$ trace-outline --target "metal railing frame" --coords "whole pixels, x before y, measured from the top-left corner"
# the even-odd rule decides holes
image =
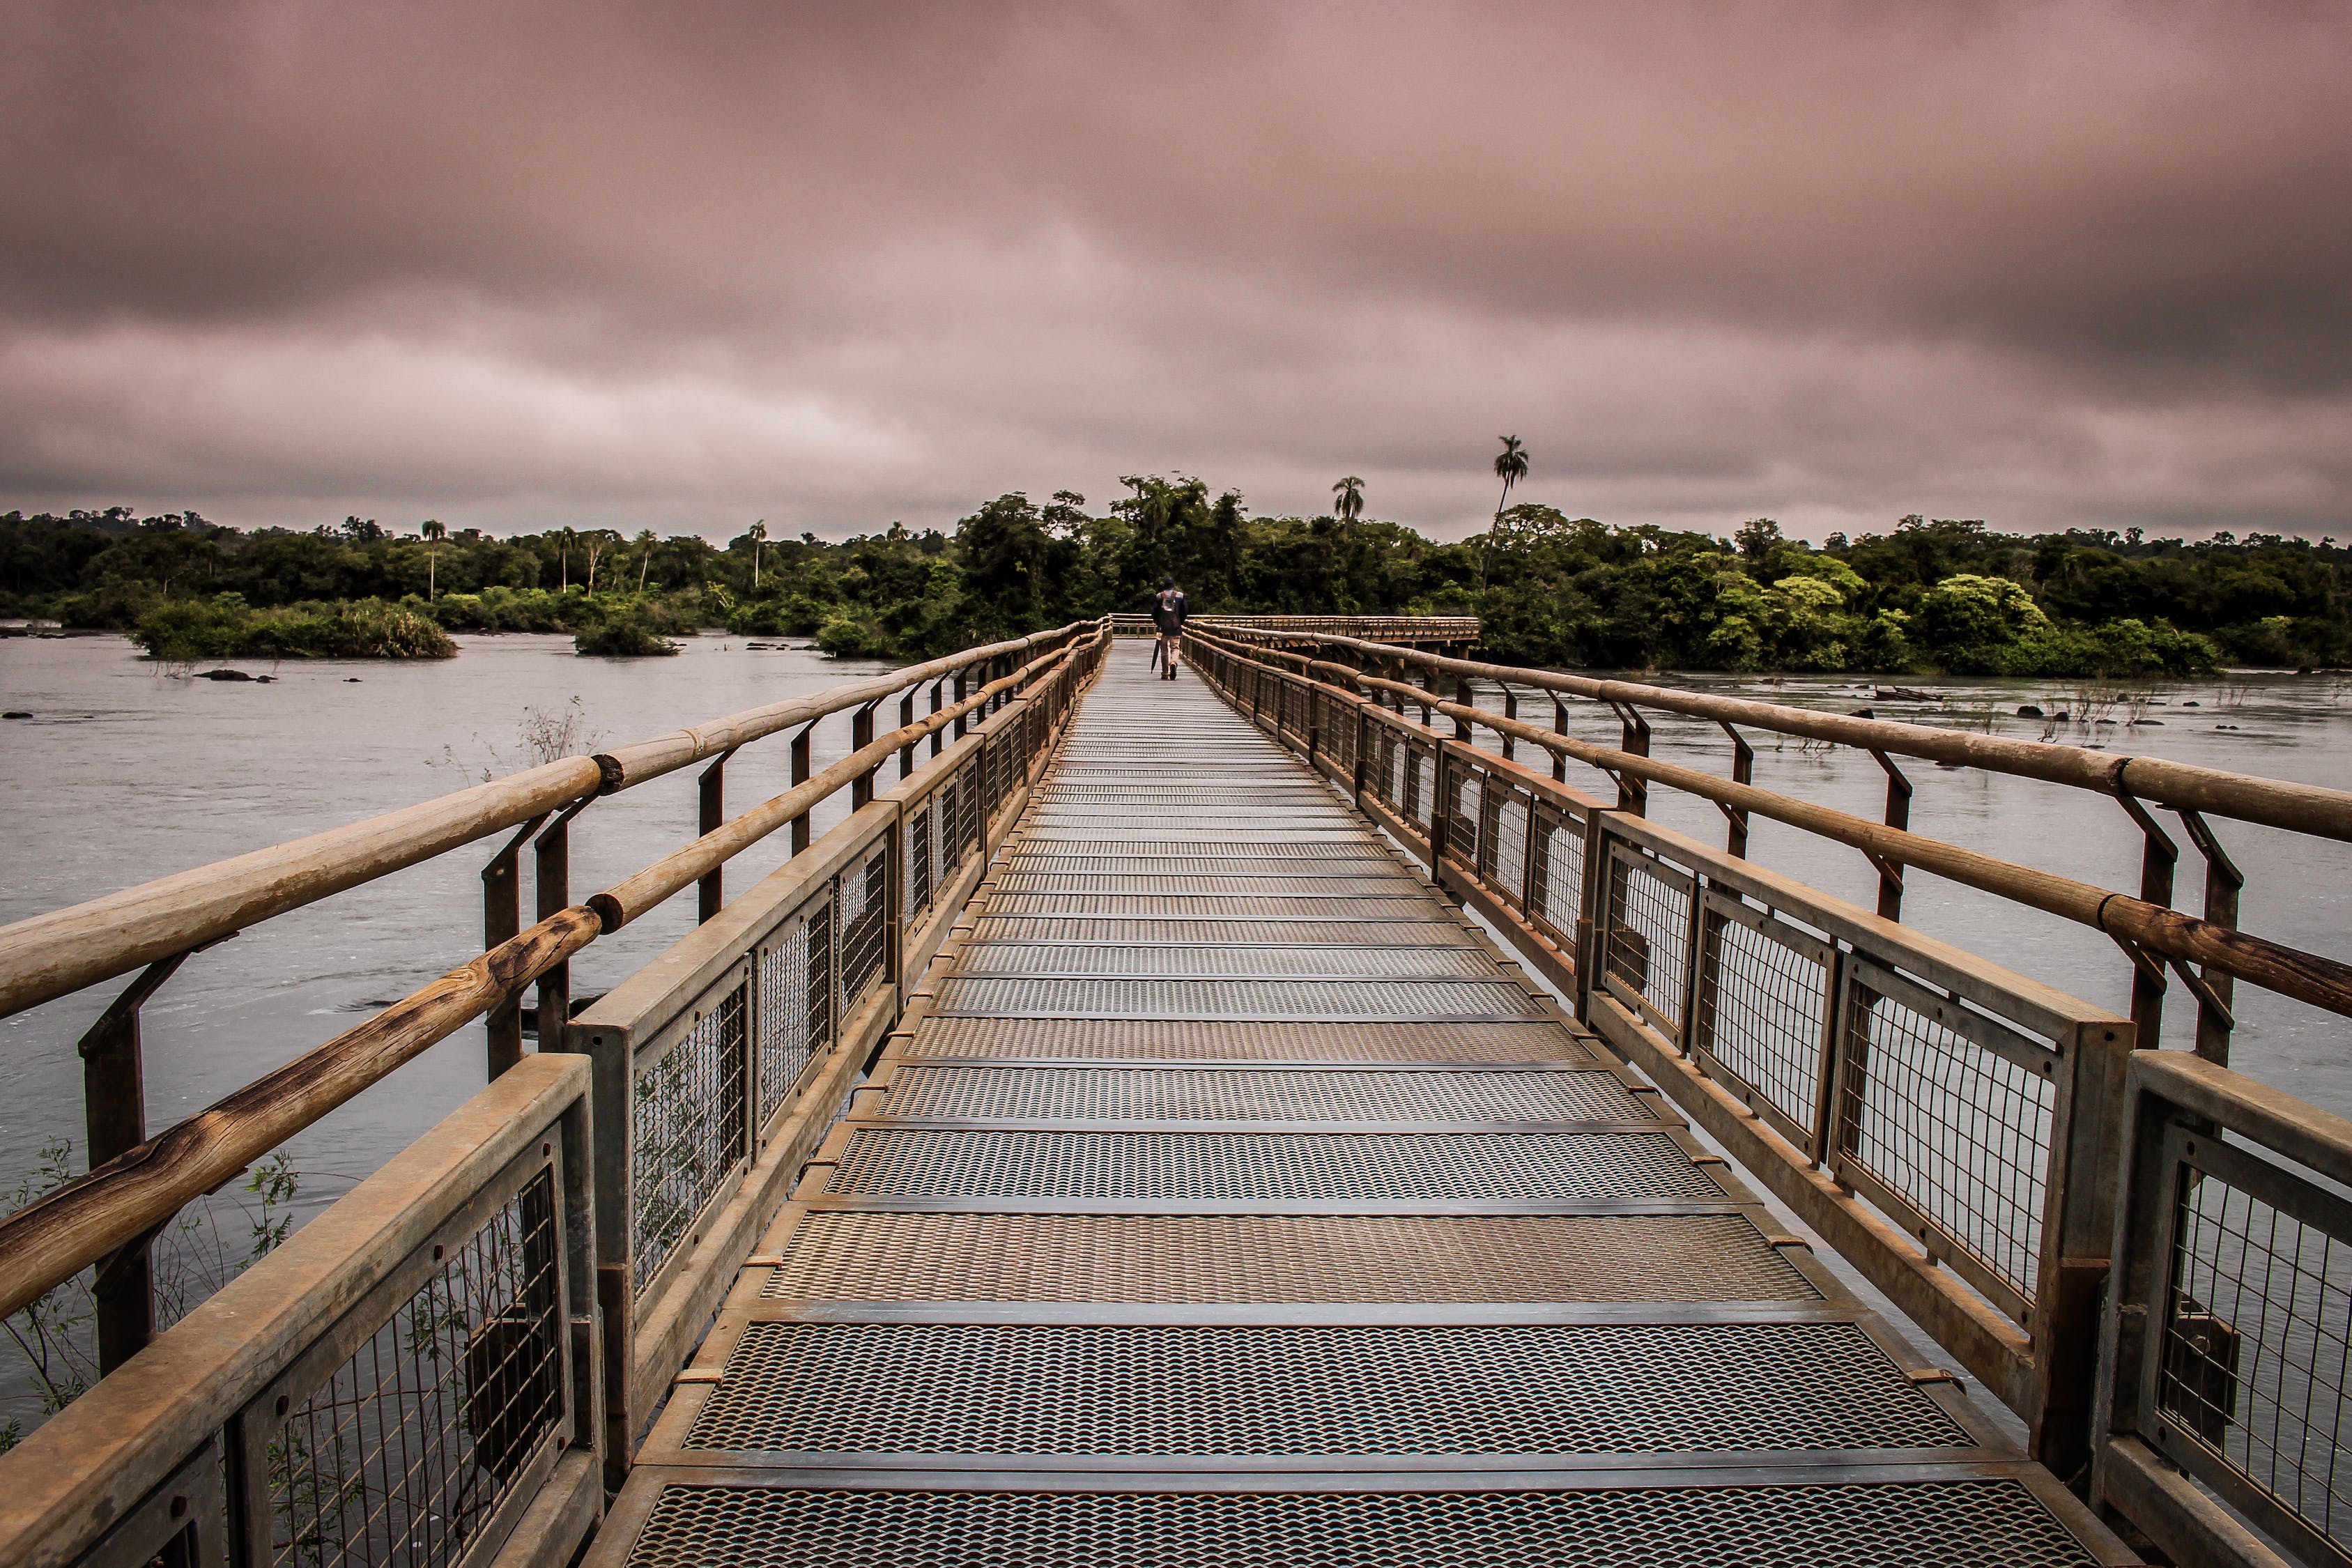
[[[2212,1062],[2137,1049],[2135,1022],[2070,996],[1743,858],[1749,815],[1766,815],[1860,848],[1898,889],[1905,867],[1916,866],[2110,931],[2143,968],[2169,961],[2184,979],[2241,977],[2347,1015],[2352,1005],[2342,965],[2131,899],[1647,756],[1646,726],[1619,710],[1626,744],[1604,748],[1568,738],[1564,703],[1550,731],[1441,695],[1438,679],[1467,680],[1459,662],[1370,647],[1360,667],[1314,659],[1206,626],[1187,636],[1189,661],[1228,702],[1349,793],[1362,813],[1425,860],[1439,886],[1496,924],[1517,952],[1570,998],[1575,1011],[2026,1421],[2032,1453],[2087,1490],[2114,1394],[2095,1380],[2103,1321],[2111,1338],[2117,1302],[2105,1299],[2111,1258],[2144,1268],[2150,1243],[2118,1228],[2126,1075],[2155,1060],[2217,1075],[2241,1096],[2267,1094]],[[1853,1117],[1865,1106],[1897,1135],[1927,1114],[1883,1099],[1873,1107],[1870,1052],[1887,1009],[1931,1019],[1955,1060],[1971,1055],[2012,1083],[2044,1084],[2022,1178],[2042,1188],[2037,1217],[2001,1270],[1979,1247],[1987,1218],[1869,1165]],[[1819,967],[1821,997],[1799,1073],[1764,1083],[1719,1055],[1706,1029],[1714,997],[1733,997],[1710,946],[1733,926]],[[1641,816],[1652,783],[1698,794],[1724,810],[1730,847],[1715,850]],[[1678,925],[1637,931],[1628,888],[1637,879],[1679,892]],[[1879,723],[1868,736],[1881,752],[1933,755],[1946,736]],[[1469,742],[1474,727],[1551,753],[1551,776]],[[1569,758],[1611,772],[1621,788],[1613,805],[1560,783]],[[2335,1119],[2277,1096],[2273,1125],[2305,1129]],[[1411,664],[1429,674],[1431,688],[1368,673]],[[2193,780],[2207,803],[2227,794]]]
[[[1392,646],[1433,646],[1465,649],[1475,645],[1481,633],[1478,616],[1391,616],[1222,615],[1196,618],[1195,625],[1287,636],[1353,635]],[[1126,637],[1158,635],[1150,616],[1122,613],[1110,616],[1116,636]]]
[[[740,850],[789,826],[802,852],[743,897],[706,915],[697,931],[535,1056],[492,1063],[493,1095],[513,1079],[518,1091],[558,1067],[585,1086],[577,1152],[565,1169],[583,1193],[575,1235],[593,1262],[566,1289],[595,1331],[582,1354],[593,1386],[570,1407],[583,1424],[562,1474],[587,1467],[583,1496],[600,1506],[604,1485],[625,1472],[642,1412],[682,1361],[717,1295],[781,1197],[782,1184],[843,1102],[867,1054],[899,1012],[904,965],[936,950],[960,896],[1003,838],[1110,640],[1105,623],[1080,637],[1047,634],[1055,650],[1016,665],[1023,643],[922,668],[940,687],[979,665],[991,679],[883,737],[861,723],[856,752],[810,777],[804,744],[795,746],[795,784],[581,904],[564,904],[472,962],[217,1104],[0,1220],[0,1310],[11,1311],[85,1268],[138,1250],[184,1205],[469,1021],[511,1009],[520,992],[592,942],[693,887],[708,900],[714,876]],[[772,935],[778,904],[856,859],[874,860],[881,902],[860,928],[875,945],[874,977],[842,1008],[828,991],[828,1037],[772,1115],[741,1130],[740,1158],[717,1177],[691,1222],[698,1233],[640,1292],[630,1268],[631,1131],[639,1051],[582,1031],[643,1018],[614,1013],[633,995],[663,1001],[716,950]],[[268,1360],[284,1347],[265,1336],[241,1344],[207,1307],[151,1345],[129,1347],[92,1390],[0,1464],[11,1479],[62,1444],[47,1479],[68,1489],[98,1484],[77,1471],[72,1443],[99,1412],[136,1408],[140,1423],[171,1431],[189,1421],[184,1393],[155,1387],[144,1369],[182,1357],[192,1335],[208,1335],[215,1353]],[[980,811],[949,886],[932,890],[911,931],[903,920],[905,828],[950,788]],[[740,744],[740,724],[607,754],[617,788]],[[19,1521],[18,1534],[60,1562],[97,1547],[87,1530],[50,1518]],[[806,842],[809,810],[843,788],[869,799],[812,846]],[[521,1504],[541,1545],[577,1522],[577,1505]],[[840,712],[875,682],[784,707]],[[134,1503],[116,1487],[81,1523],[109,1524]],[[271,1258],[246,1276],[288,1287],[291,1267]],[[349,1197],[297,1237],[332,1237]],[[901,783],[873,798],[874,777],[897,753]],[[919,770],[908,765],[927,737],[939,753]],[[542,814],[501,852],[509,864]],[[314,1313],[349,1298],[286,1305]],[[453,1121],[417,1146],[447,1144]],[[237,1283],[231,1302],[259,1287]],[[145,1404],[123,1406],[132,1386]]]
[[[27,1437],[0,1463],[0,1561],[24,1565],[270,1563],[303,1481],[301,1454],[283,1430],[335,1376],[358,1347],[420,1322],[411,1310],[446,1267],[544,1172],[552,1201],[552,1386],[540,1394],[560,1402],[520,1454],[499,1455],[497,1499],[470,1536],[453,1543],[451,1562],[565,1561],[600,1517],[598,1321],[593,1310],[590,1071],[580,1058],[533,1056],[494,1083]],[[460,1397],[478,1466],[497,1428],[481,1404],[513,1379],[475,1347],[499,1342],[489,1323],[467,1326]],[[343,1510],[341,1490],[311,1476],[310,1508]],[[411,1389],[395,1375],[390,1393],[395,1410]],[[273,1507],[273,1482],[289,1495]]]

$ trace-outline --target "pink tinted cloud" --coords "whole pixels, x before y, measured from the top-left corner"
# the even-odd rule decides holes
[[[1718,528],[1761,510],[1817,532],[1923,510],[2014,526],[2346,527],[2352,118],[2336,78],[2345,12],[2210,7],[1017,6],[285,5],[26,5],[1,25],[0,504],[185,503],[236,521],[310,521],[352,510],[520,526],[580,515],[729,532],[758,513],[837,533],[891,519],[936,523],[1006,488],[1107,489],[1119,472],[1181,468],[1243,488],[1262,510],[1314,508],[1338,471],[1370,479],[1374,512],[1457,533],[1480,515],[1493,434],[1516,429],[1537,451],[1535,496],[1601,517]]]

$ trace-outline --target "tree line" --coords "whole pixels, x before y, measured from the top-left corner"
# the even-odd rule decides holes
[[[2053,676],[2189,674],[2224,663],[2311,667],[2352,663],[2352,552],[2337,545],[2257,533],[2190,542],[2097,529],[2025,536],[1994,532],[1981,521],[1905,517],[1884,532],[1809,545],[1759,517],[1729,537],[1575,519],[1539,502],[1507,506],[1486,532],[1451,543],[1365,516],[1361,479],[1335,484],[1332,511],[1318,516],[1252,516],[1239,493],[1181,475],[1129,477],[1124,495],[1099,510],[1066,489],[1040,503],[1018,492],[982,504],[949,531],[899,526],[844,540],[772,539],[761,523],[719,546],[696,534],[558,529],[499,538],[429,521],[405,532],[355,517],[310,530],[225,528],[191,512],[139,517],[129,509],[0,517],[0,614],[128,631],[161,654],[407,652],[446,632],[554,631],[622,653],[694,628],[813,638],[834,654],[915,658],[1146,604],[1164,574],[1178,578],[1198,613],[1477,614],[1487,655],[1504,662],[1564,667]],[[381,649],[327,646],[344,635],[407,643]]]

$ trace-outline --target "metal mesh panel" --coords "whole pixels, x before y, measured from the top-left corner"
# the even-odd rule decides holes
[[[1190,841],[1139,840],[1127,837],[1043,838],[1032,833],[1018,852],[1007,858],[1009,866],[1041,870],[1086,868],[1080,863],[1102,857],[1147,859],[1154,869],[1171,868],[1159,864],[1171,859],[1188,863],[1202,858],[1241,858],[1255,868],[1295,861],[1304,865],[1369,861],[1392,866],[1398,863],[1391,851],[1359,833],[1337,842],[1319,841],[1305,847],[1273,844],[1235,845]],[[1301,816],[1319,828],[1328,815],[1338,826],[1336,811]],[[1154,828],[1164,828],[1166,819],[1154,813]]]
[[[1251,1018],[1255,1019],[1379,1017],[1416,1019],[1458,1017],[1540,1017],[1543,1011],[1528,994],[1513,984],[1459,981],[1363,981],[1031,979],[951,976],[939,987],[939,1011],[964,1014]]]
[[[895,1118],[1005,1118],[1066,1120],[1325,1120],[1360,1121],[1655,1121],[1615,1075],[1602,1071],[1487,1072],[1389,1072],[1081,1068],[908,1068],[893,1079],[883,1114]]]
[[[1592,1054],[1561,1026],[1545,1022],[1391,1024],[1266,1023],[1113,1019],[989,1019],[928,1016],[916,1023],[908,1056],[950,1058],[1070,1058],[1312,1061],[1591,1061]]]
[[[2050,1079],[1990,1050],[1906,1002],[1873,994],[1856,981],[1850,1014],[1841,1106],[1844,1152],[2021,1296],[2031,1300],[2036,1282],[2054,1089]]]
[[[1531,873],[1528,910],[1559,936],[1573,940],[1582,895],[1584,869],[1584,824],[1547,808],[1538,812],[1536,847],[1539,875]]]
[[[1166,878],[1240,877],[1261,882],[1278,876],[1286,881],[1331,876],[1351,878],[1412,877],[1395,858],[1376,850],[1360,850],[1349,845],[1319,846],[1299,850],[1271,843],[1245,853],[1146,854],[1109,843],[1088,844],[1087,853],[1025,853],[1007,858],[1005,872],[1024,879],[1024,886],[1039,885],[1032,879],[1118,876],[1155,882]]]
[[[1828,967],[1818,956],[1774,937],[1780,922],[1760,920],[1765,930],[1713,907],[1703,910],[1702,971],[1697,997],[1696,1043],[1760,1094],[1793,1125],[1810,1130],[1817,1124],[1820,1078],[1827,1047]]]
[[[1199,874],[1185,870],[1086,873],[1008,869],[998,879],[999,889],[1007,893],[1031,892],[1124,894],[1161,900],[1190,895],[1250,895],[1263,893],[1269,884],[1263,872],[1244,870],[1228,875]],[[1391,895],[1418,884],[1402,868],[1364,861],[1365,870],[1350,874],[1344,869],[1326,876],[1293,875],[1284,877],[1278,885],[1293,899],[1302,895],[1355,898]]]
[[[632,1194],[635,1227],[634,1259],[635,1282],[641,1287],[655,1276],[687,1233],[693,1219],[708,1205],[744,1152],[746,1072],[746,987],[736,986],[698,1015],[686,1035],[659,1059],[638,1067],[635,1084]]]
[[[1431,826],[1435,805],[1435,754],[1433,747],[1415,743],[1410,746],[1409,775],[1406,785],[1406,815],[1424,828]]]
[[[1513,789],[1502,797],[1489,817],[1489,836],[1481,849],[1487,879],[1505,892],[1512,902],[1523,905],[1528,881],[1528,831],[1533,803],[1525,793]]]
[[[1153,976],[1412,977],[1498,980],[1501,973],[1491,957],[1473,947],[1315,947],[1279,945],[1224,946],[1197,945],[1168,946],[999,942],[983,942],[967,949],[957,968],[961,974]]]
[[[1154,947],[1191,942],[1227,948],[1276,940],[1290,943],[1375,949],[1391,942],[1416,948],[1475,946],[1469,935],[1451,921],[1315,921],[1172,920],[1071,917],[1062,918],[990,915],[976,921],[974,935],[978,942],[1053,941]]]
[[[1204,1455],[1651,1453],[1969,1447],[1968,1436],[1853,1323],[1226,1326],[755,1322],[747,1328],[682,1446],[691,1448],[793,1452]],[[856,1400],[809,1400],[806,1389],[856,1388]]]
[[[1078,892],[1051,891],[1019,893],[999,890],[987,905],[989,913],[1054,915],[1088,914],[1214,918],[1328,916],[1335,910],[1331,898],[1288,894],[1202,894],[1099,891]],[[1415,897],[1350,896],[1344,906],[1348,913],[1367,918],[1426,918],[1443,907],[1432,893]]]
[[[1321,737],[1324,749],[1343,770],[1352,770],[1356,758],[1357,722],[1353,708],[1337,696],[1327,694],[1322,699]]]
[[[882,973],[886,937],[887,852],[877,844],[862,867],[841,874],[836,882],[840,902],[839,1009],[844,1018]]]
[[[551,1171],[542,1170],[464,1244],[321,1385],[293,1406],[261,1454],[271,1517],[266,1523],[271,1562],[285,1565],[457,1563],[541,1445],[550,1438],[565,1415],[558,1267],[562,1254]]]
[[[929,908],[933,891],[933,805],[929,801],[916,812],[904,829],[904,852],[907,883],[904,896],[903,919],[909,927],[916,925]]]
[[[2318,1533],[2341,1543],[2352,1523],[2352,1478],[2339,1458],[2352,1436],[2352,1407],[2347,1407],[2347,1368],[2352,1368],[2352,1258],[2341,1238],[2213,1173],[2183,1163],[2177,1207],[2157,1402],[2170,1426]]]
[[[1607,865],[1610,879],[1603,968],[1604,975],[1630,990],[1670,1039],[1679,1037],[1686,972],[1685,949],[1689,939],[1690,893],[1685,885],[1663,874],[1647,858],[1622,853],[1612,854]]]
[[[830,892],[812,903],[754,952],[758,989],[759,1071],[760,1113],[763,1122],[787,1098],[806,1063],[830,1046],[829,973]]]
[[[1898,1484],[1675,1487],[1612,1490],[1275,1493],[810,1490],[665,1487],[628,1561],[633,1568],[698,1568],[721,1558],[747,1568],[854,1568],[910,1561],[1015,1568],[1119,1563],[1133,1568],[1353,1568],[1394,1562],[1497,1568],[1811,1568],[1832,1560],[1843,1568],[2051,1568],[2095,1562],[2023,1485],[2005,1478]]]
[[[855,1131],[825,1190],[843,1194],[919,1197],[1129,1198],[1180,1201],[1455,1199],[1570,1199],[1596,1197],[1719,1198],[1723,1193],[1664,1134],[1541,1133],[1371,1133],[1163,1132],[1087,1133],[907,1129]]]
[[[1742,1215],[1026,1215],[819,1211],[801,1218],[763,1294],[770,1298],[813,1300],[1306,1302],[1511,1302],[1663,1300],[1814,1300],[1819,1293]]]
[[[1477,832],[1481,812],[1481,795],[1478,776],[1467,770],[1454,769],[1448,773],[1446,808],[1448,853],[1475,866],[1477,853]]]

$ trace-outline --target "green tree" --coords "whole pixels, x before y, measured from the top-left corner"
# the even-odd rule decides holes
[[[1343,523],[1354,523],[1362,514],[1364,481],[1359,477],[1348,476],[1335,483],[1332,489],[1338,499],[1335,504],[1335,513]]]
[[[436,520],[427,519],[421,524],[420,532],[427,543],[428,565],[428,603],[436,596],[437,556],[438,549],[446,533],[446,526]]]
[[[1480,579],[1483,586],[1488,565],[1487,559],[1496,534],[1499,530],[1510,490],[1529,472],[1530,459],[1519,437],[1513,435],[1498,437],[1503,447],[1492,463],[1493,471],[1500,478],[1502,488],[1494,519],[1487,534],[1487,541],[1480,554]]]
[[[650,528],[640,530],[635,539],[640,559],[640,579],[638,591],[642,595],[646,587],[648,567],[657,543],[656,535]]]

